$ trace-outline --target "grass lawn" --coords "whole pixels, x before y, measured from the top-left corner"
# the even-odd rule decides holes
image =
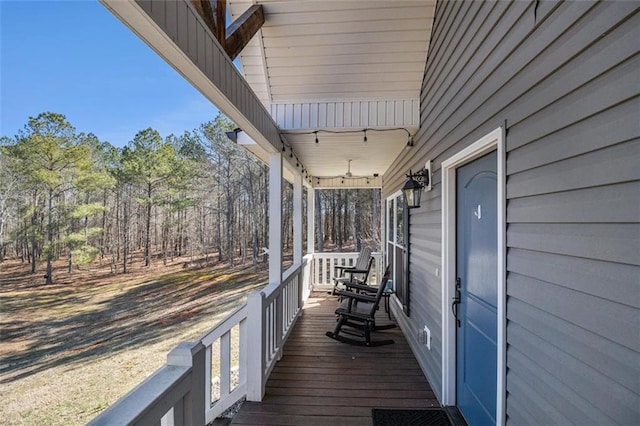
[[[163,364],[169,351],[180,342],[194,340],[246,300],[247,293],[264,285],[266,281],[266,266],[227,268],[223,265],[188,268],[189,263],[176,261],[173,265],[138,268],[128,275],[112,275],[107,265],[67,274],[63,264],[57,265],[54,284],[45,287],[41,272],[34,275],[28,274],[28,265],[8,260],[0,265],[0,402],[0,423],[7,425],[73,425],[84,424],[127,392]]]

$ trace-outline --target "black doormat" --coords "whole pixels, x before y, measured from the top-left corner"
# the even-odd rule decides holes
[[[450,426],[451,424],[444,410],[440,409],[377,409],[372,409],[373,426]]]

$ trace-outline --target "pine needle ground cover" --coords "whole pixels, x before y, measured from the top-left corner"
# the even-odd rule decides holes
[[[15,261],[0,262],[0,418],[5,425],[79,425],[85,423],[118,399],[163,364],[169,351],[178,343],[195,339],[214,325],[245,300],[248,293],[266,283],[265,266],[228,268],[224,264],[192,268],[184,259],[171,265],[137,269],[128,274],[111,275],[109,267],[98,267],[67,274],[63,263],[55,265],[57,271],[55,284],[43,285],[42,274],[30,275],[25,265]]]

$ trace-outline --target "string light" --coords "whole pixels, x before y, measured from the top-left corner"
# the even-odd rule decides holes
[[[407,138],[406,149],[409,149],[414,146],[414,141],[413,136],[407,128],[401,127],[395,128],[384,128],[380,129],[370,128],[364,128],[360,130],[329,130],[321,129],[305,132],[281,132],[280,137],[283,144],[282,151],[286,153],[287,148],[290,150],[289,155],[290,159],[296,158],[296,168],[302,167],[300,161],[294,153],[293,147],[286,144],[281,135],[302,135],[313,134],[315,144],[319,144],[319,139],[318,134],[322,132],[332,134],[346,134],[363,132],[363,142],[367,144],[368,140],[367,132],[370,131],[378,132],[401,131],[406,132]],[[309,178],[311,183],[312,181],[308,174],[308,170],[303,167],[301,173],[306,173]],[[318,184],[320,184],[320,180],[318,178]],[[343,179],[341,183],[345,183]]]
[[[407,146],[410,147],[414,146],[413,137],[409,129],[402,127],[397,127],[395,128],[382,128],[378,129],[374,128],[368,128],[349,130],[334,130],[320,129],[304,132],[298,132],[294,131],[288,132],[281,132],[281,135],[314,135],[314,141],[317,145],[319,141],[318,133],[338,134],[343,134],[364,133],[363,138],[364,143],[368,142],[367,132],[379,132],[402,131],[406,132],[407,136]]]

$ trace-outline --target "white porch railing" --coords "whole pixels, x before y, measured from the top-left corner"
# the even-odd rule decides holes
[[[165,365],[88,424],[95,425],[206,425],[243,397],[253,401],[260,401],[264,395],[266,382],[277,360],[281,358],[284,345],[314,285],[332,284],[335,265],[352,265],[359,253],[317,253],[303,257],[302,264],[293,267],[284,273],[282,283],[271,283],[261,290],[250,294],[246,304],[238,308],[220,323],[195,342],[180,344],[170,352]],[[374,279],[382,275],[382,255],[374,252],[375,264],[373,271]]]
[[[358,258],[359,252],[337,252],[335,253],[327,252],[313,254],[313,286],[326,286],[333,285],[333,279],[335,276],[335,266],[353,266]],[[383,256],[381,252],[375,252],[371,254],[374,259],[370,278],[370,282],[374,284],[378,282],[383,273],[384,267]]]

